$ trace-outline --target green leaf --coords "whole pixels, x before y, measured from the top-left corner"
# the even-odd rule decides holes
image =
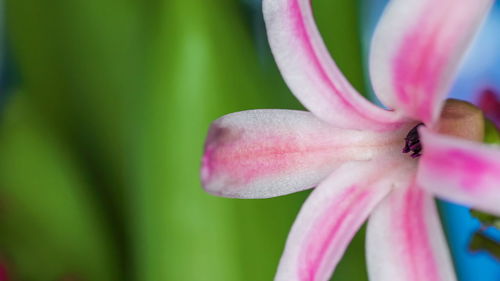
[[[500,133],[493,122],[485,118],[485,132],[484,143],[495,145],[500,144]],[[475,217],[483,224],[489,226],[500,227],[500,218],[494,215],[482,212],[477,210],[471,209],[471,215]]]
[[[15,273],[15,280],[29,280],[38,281],[57,280],[72,276],[80,280],[121,280],[118,265],[116,244],[111,237],[109,228],[103,218],[103,209],[99,206],[86,177],[78,163],[78,158],[54,132],[53,128],[46,123],[39,111],[33,109],[27,96],[18,92],[4,116],[0,133],[0,198],[1,202],[0,223],[0,252],[14,268],[8,270]]]
[[[481,231],[477,231],[474,235],[470,243],[469,247],[470,251],[474,252],[481,251],[486,251],[494,257],[499,261],[500,261],[500,245],[499,241],[497,241],[491,238],[487,235]]]
[[[496,241],[489,237],[480,230],[478,230],[474,235],[470,243],[469,247],[471,251],[485,251],[489,253],[498,259],[500,259],[500,245],[498,241]],[[479,220],[484,227],[494,227],[500,230],[500,217],[480,211],[473,209],[470,210],[471,215]],[[491,144],[495,145],[500,144],[500,133],[493,122],[485,118],[485,132],[484,143]]]
[[[500,133],[493,122],[490,120],[485,118],[485,136],[483,142],[489,144],[500,144]]]

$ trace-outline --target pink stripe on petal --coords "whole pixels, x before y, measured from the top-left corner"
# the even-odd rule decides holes
[[[500,207],[498,203],[500,200],[500,148],[496,147],[436,134],[427,129],[422,129],[421,132],[424,151],[420,161],[417,178],[420,185],[430,192],[444,199],[471,206],[475,208],[500,215]]]
[[[313,187],[344,162],[354,160],[367,160],[400,144],[404,132],[378,133],[349,130],[335,128],[315,117],[310,112],[285,110],[252,110],[227,115],[212,123],[206,142],[201,171],[203,185],[208,192],[222,196],[244,198],[263,198],[281,195]]]
[[[401,238],[403,244],[407,246],[407,251],[413,254],[404,256],[407,263],[411,268],[411,272],[417,272],[421,269],[425,274],[428,281],[435,281],[439,280],[435,257],[433,256],[432,251],[429,247],[419,248],[423,245],[430,245],[430,237],[428,237],[427,228],[423,216],[425,205],[424,197],[425,195],[423,191],[415,188],[410,188],[406,193],[404,200],[406,205],[407,205],[402,212],[402,221],[394,220],[393,228],[401,227],[403,234]],[[410,276],[412,281],[419,281],[417,273],[416,275]],[[395,210],[396,212],[401,210]]]
[[[290,232],[275,280],[292,281],[296,280],[305,281],[313,281],[328,280],[352,238],[373,209],[391,189],[393,182],[397,181],[400,173],[408,173],[402,169],[407,166],[393,159],[381,159],[364,162],[350,162],[339,168],[316,188],[304,204]]]
[[[427,123],[433,122],[438,115],[445,97],[464,54],[491,6],[492,0],[394,0],[388,6],[374,36],[370,61],[370,69],[375,91],[384,104],[409,117]]]
[[[373,105],[356,92],[335,64],[324,44],[314,22],[310,0],[264,0],[263,5],[268,36],[275,59],[282,74],[288,85],[297,98],[312,112],[320,118],[338,127],[355,129],[388,130],[400,127],[402,122],[396,115],[391,112]]]
[[[360,213],[366,208],[366,204],[373,200],[373,192],[353,185],[347,189],[334,200],[330,204],[329,208],[310,230],[309,243],[304,251],[309,254],[301,257],[304,259],[300,264],[299,271],[300,280],[316,280],[317,275],[320,270],[322,265],[327,258],[329,248],[340,248],[346,241],[340,237],[343,233],[340,231],[346,224],[350,218],[348,214],[353,214]]]
[[[401,280],[414,281],[433,281],[456,280],[451,261],[440,225],[434,201],[430,195],[414,185],[409,177],[406,182],[406,186],[402,185],[391,193],[376,209],[370,217],[367,230],[367,258],[370,280],[397,281]]]

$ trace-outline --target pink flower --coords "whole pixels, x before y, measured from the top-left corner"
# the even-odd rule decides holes
[[[456,279],[432,195],[500,215],[500,151],[473,141],[482,139],[484,126],[481,112],[465,102],[444,99],[463,55],[491,5],[491,0],[393,0],[388,6],[375,34],[372,46],[370,71],[374,88],[382,102],[393,110],[385,110],[370,103],[356,92],[339,70],[326,49],[315,25],[309,0],[264,0],[264,14],[271,48],[283,76],[292,92],[310,112],[286,110],[253,110],[229,114],[215,121],[210,129],[203,158],[202,179],[205,190],[216,195],[240,198],[268,198],[316,187],[301,209],[292,229],[275,280],[328,280],[354,234],[369,216],[367,235],[367,259],[370,278],[374,280],[393,280],[428,281]]]
[[[500,101],[497,93],[493,89],[487,88],[478,94],[477,104],[480,109],[484,112],[485,116],[489,118],[496,126],[498,128],[500,128]]]

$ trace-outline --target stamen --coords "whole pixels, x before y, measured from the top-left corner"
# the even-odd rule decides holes
[[[402,151],[402,153],[407,153],[411,152],[411,157],[413,158],[417,158],[423,154],[421,154],[422,150],[422,146],[420,142],[418,131],[418,127],[424,125],[423,123],[420,123],[410,130],[405,139],[405,145]]]

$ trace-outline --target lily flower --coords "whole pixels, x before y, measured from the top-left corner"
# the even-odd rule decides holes
[[[328,280],[356,232],[367,219],[367,258],[369,275],[372,280],[452,280],[456,279],[433,199],[433,195],[500,215],[500,150],[479,143],[483,136],[484,122],[481,111],[468,103],[445,98],[464,54],[491,6],[492,0],[392,0],[387,7],[375,33],[371,48],[370,69],[372,83],[379,98],[390,110],[379,107],[369,102],[356,92],[338,68],[327,51],[314,22],[310,0],[263,0],[263,9],[269,41],[277,64],[289,88],[309,111],[279,110],[250,110],[223,116],[212,124],[206,141],[201,173],[203,186],[211,194],[236,198],[266,198],[283,195],[315,187],[303,206],[291,230],[275,280]]]

